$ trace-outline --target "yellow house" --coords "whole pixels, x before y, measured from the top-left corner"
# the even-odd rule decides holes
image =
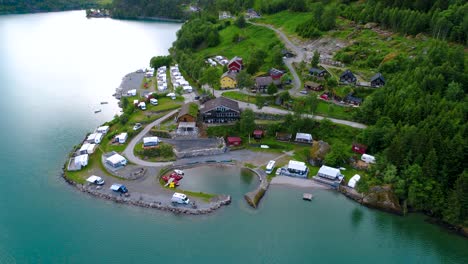
[[[236,73],[232,72],[225,72],[221,77],[220,81],[220,85],[221,89],[232,89],[237,87]]]

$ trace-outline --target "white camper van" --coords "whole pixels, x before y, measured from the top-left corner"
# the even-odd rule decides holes
[[[275,168],[275,163],[277,163],[273,160],[270,160],[266,167],[265,173],[266,172],[267,174],[271,174],[274,168]]]
[[[189,204],[190,201],[185,194],[179,193],[174,193],[171,199],[171,202],[174,203],[185,204]]]

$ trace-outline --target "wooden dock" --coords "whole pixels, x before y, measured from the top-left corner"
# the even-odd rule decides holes
[[[312,194],[308,193],[304,193],[303,196],[303,200],[310,201],[312,200],[313,196]]]

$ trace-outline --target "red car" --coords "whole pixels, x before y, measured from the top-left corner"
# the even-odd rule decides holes
[[[174,172],[170,174],[170,178],[174,178],[175,180],[179,180],[183,179],[183,176],[178,174]]]

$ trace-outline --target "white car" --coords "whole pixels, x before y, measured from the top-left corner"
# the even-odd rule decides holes
[[[154,105],[158,105],[158,100],[154,98],[151,98],[150,100],[150,104]]]
[[[140,123],[136,123],[133,128],[134,131],[139,130],[142,126],[142,124]]]

